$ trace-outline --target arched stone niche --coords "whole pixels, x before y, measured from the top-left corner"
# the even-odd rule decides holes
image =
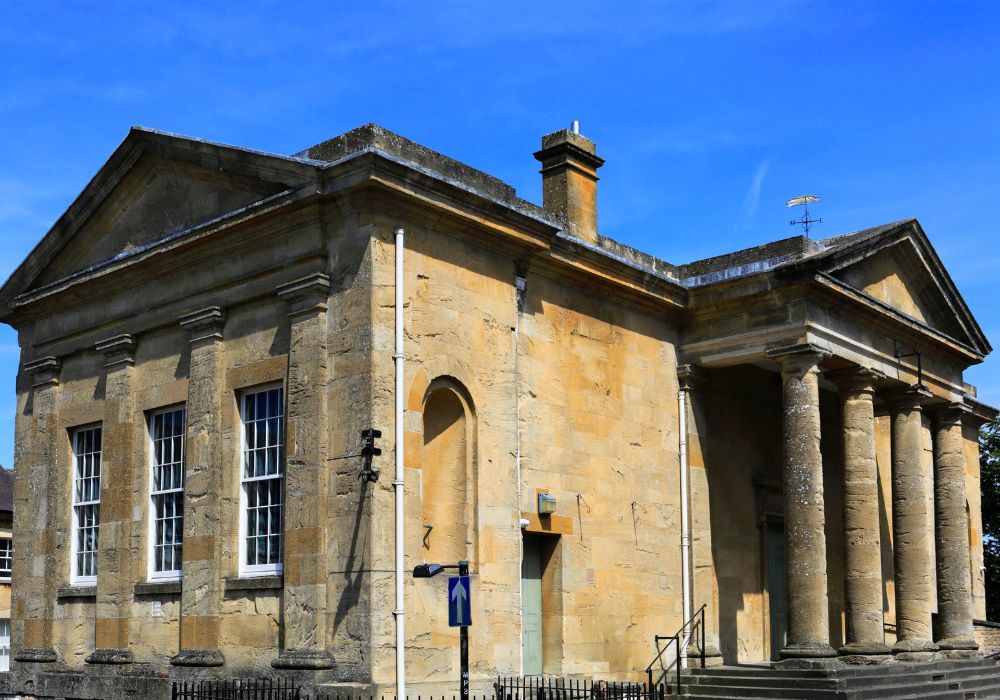
[[[469,391],[458,378],[446,375],[430,380],[422,370],[411,388],[409,411],[419,410],[419,421],[411,421],[420,425],[420,435],[411,435],[410,458],[406,466],[420,470],[419,507],[420,521],[419,546],[415,552],[418,559],[426,562],[453,563],[465,559],[474,564],[476,557],[477,487],[476,440],[477,430],[475,408]]]

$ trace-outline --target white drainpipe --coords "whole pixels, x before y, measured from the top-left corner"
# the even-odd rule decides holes
[[[689,526],[689,493],[688,470],[687,435],[687,393],[682,387],[678,393],[680,486],[681,510],[682,600],[683,619],[685,624],[690,620],[692,613],[692,608],[690,584],[691,570],[691,546]],[[685,632],[681,637],[678,651],[681,668],[687,668],[687,658],[686,651],[691,636]]]
[[[404,397],[403,310],[404,230],[400,228],[395,231],[395,350],[393,355],[395,367],[395,477],[393,482],[395,501],[395,606],[394,615],[396,631],[396,699],[406,700],[405,673],[404,578],[404,423]]]

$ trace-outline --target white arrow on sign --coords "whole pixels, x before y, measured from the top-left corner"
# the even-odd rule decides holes
[[[464,609],[464,603],[467,598],[467,593],[463,584],[463,581],[460,577],[457,583],[452,590],[451,599],[452,604],[455,606],[455,617],[460,623],[465,621],[463,613]]]

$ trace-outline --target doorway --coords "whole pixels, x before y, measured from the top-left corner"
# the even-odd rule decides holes
[[[780,660],[780,650],[787,645],[787,598],[784,549],[784,531],[783,520],[769,515],[765,520],[765,567],[769,606],[770,652],[770,660]]]
[[[543,558],[541,538],[524,535],[521,579],[522,615],[522,647],[523,675],[540,675],[543,669],[542,592]]]

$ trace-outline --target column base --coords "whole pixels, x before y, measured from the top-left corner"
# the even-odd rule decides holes
[[[914,653],[935,652],[939,649],[938,645],[929,640],[911,639],[901,640],[895,643],[892,648],[892,653],[896,654],[907,653]]]
[[[318,670],[330,669],[334,667],[334,660],[327,650],[299,649],[285,649],[276,659],[271,662],[272,667],[276,669],[295,669]]]
[[[855,654],[843,655],[839,657],[839,661],[844,664],[850,666],[864,666],[887,665],[896,663],[898,659],[889,652],[884,654]]]
[[[724,665],[724,661],[720,650],[711,644],[706,644],[705,649],[705,667],[708,668],[718,667]],[[689,645],[687,652],[687,656],[689,663],[689,667],[692,664],[700,664],[701,657],[699,649],[693,645]]]
[[[170,659],[170,664],[174,666],[191,667],[216,667],[223,666],[225,662],[224,657],[220,650],[206,649],[187,649],[181,651],[176,655]]]
[[[952,638],[939,639],[936,643],[939,649],[943,651],[952,650],[970,650],[975,651],[980,648],[973,638],[950,637]]]
[[[116,665],[129,664],[133,663],[133,655],[130,650],[121,648],[106,648],[104,649],[95,649],[95,651],[85,658],[85,662],[89,664],[107,664]]]
[[[843,656],[854,655],[872,656],[881,655],[887,655],[892,653],[892,649],[886,644],[877,642],[851,642],[839,648],[839,654]]]
[[[14,653],[13,658],[15,661],[23,663],[55,663],[58,659],[55,649],[49,648],[40,648],[22,648]]]
[[[837,653],[829,644],[823,643],[799,643],[789,645],[780,650],[781,659],[811,659],[837,657]]]

